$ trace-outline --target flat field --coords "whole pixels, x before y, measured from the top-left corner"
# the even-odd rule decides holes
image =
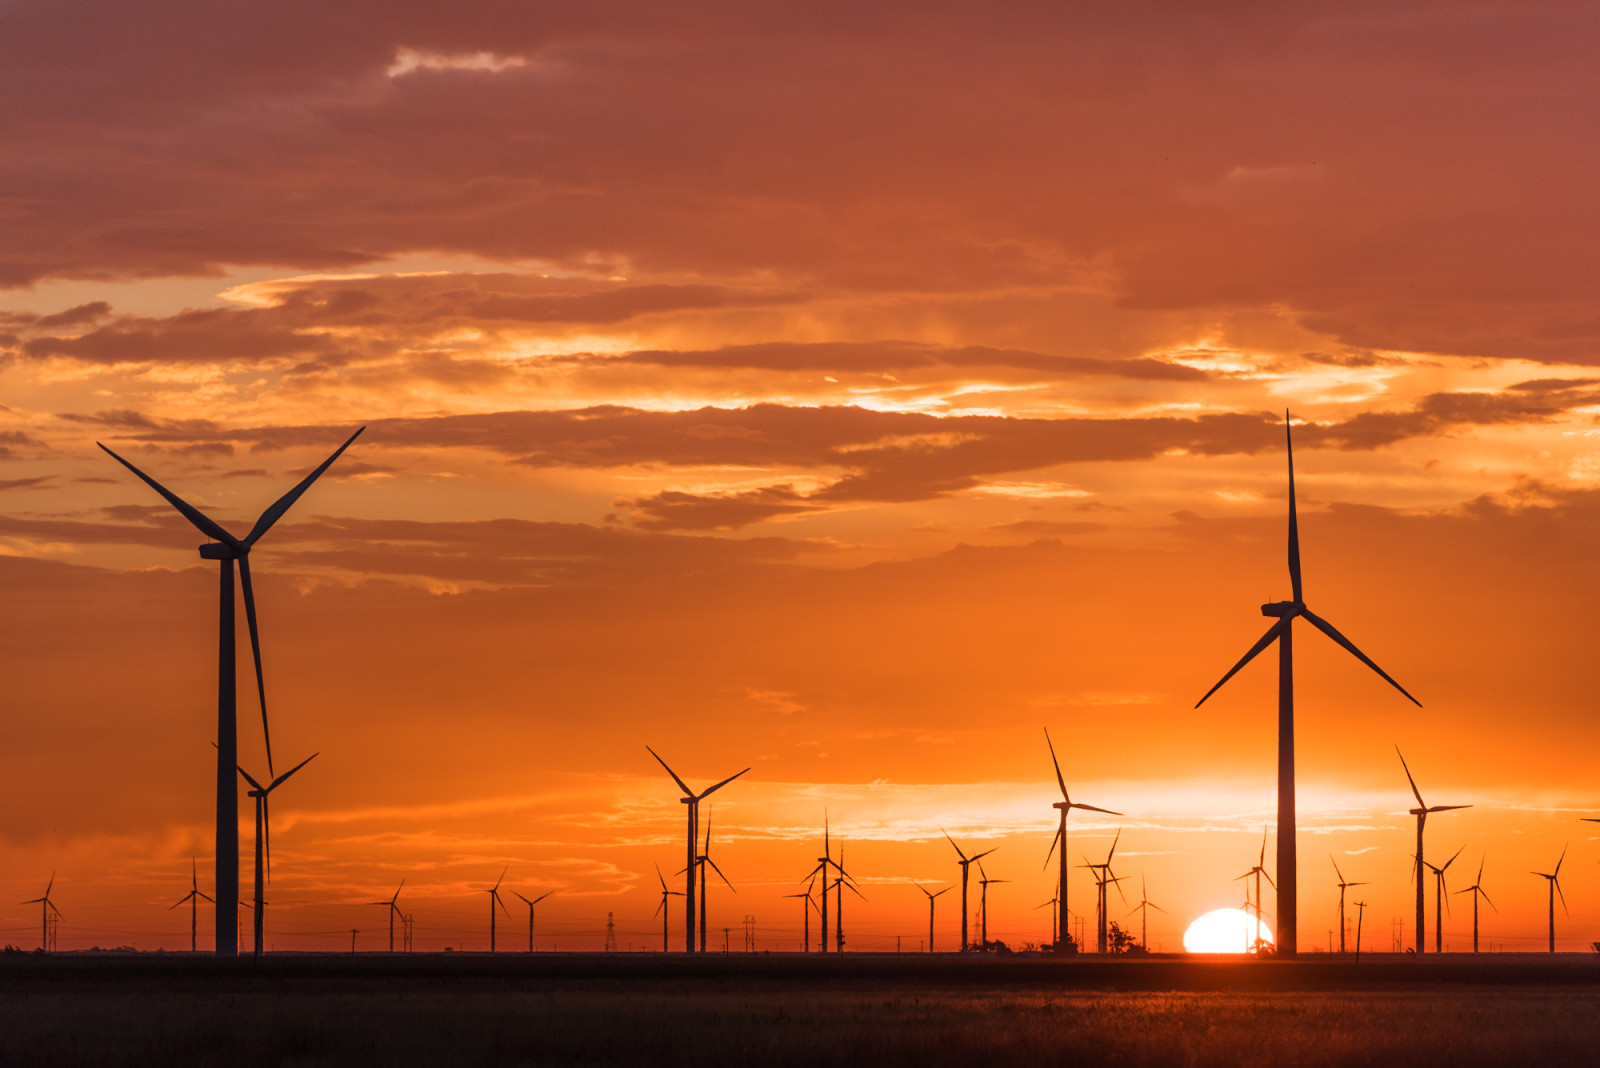
[[[768,956],[554,955],[336,956],[288,954],[229,962],[181,955],[0,957],[0,1065],[650,1065],[656,1068],[727,1066],[1042,1065],[1531,1065],[1600,1063],[1600,956],[1364,959],[1360,966],[1341,961],[1255,962],[1186,959],[1080,960]]]

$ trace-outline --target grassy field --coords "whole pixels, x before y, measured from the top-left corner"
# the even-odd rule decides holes
[[[696,1065],[1042,1065],[1447,1065],[1593,1064],[1600,1060],[1600,960],[1590,957],[1340,964],[1161,961],[1016,962],[879,958],[710,958],[694,961],[658,957],[286,957],[227,963],[170,956],[128,958],[57,957],[0,960],[0,1064],[33,1065]]]

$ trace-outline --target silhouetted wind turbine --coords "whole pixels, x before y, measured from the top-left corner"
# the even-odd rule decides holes
[[[958,854],[958,864],[961,869],[961,910],[962,914],[961,931],[961,952],[967,952],[969,948],[968,933],[968,896],[969,868],[971,864],[995,851],[996,847],[968,858],[949,836],[947,831],[941,828],[942,832]]]
[[[197,952],[197,906],[199,898],[203,898],[209,902],[215,904],[215,900],[198,890],[197,879],[197,866],[192,857],[192,884],[191,891],[171,907],[169,911],[178,907],[187,902],[191,904],[191,952]]]
[[[935,893],[930,891],[916,883],[921,891],[928,897],[930,912],[929,920],[930,924],[928,946],[928,951],[931,955],[934,951],[935,913],[935,904],[936,898],[953,888],[947,887]]]
[[[220,585],[215,874],[216,912],[216,953],[220,956],[237,956],[237,941],[225,938],[226,929],[235,929],[238,921],[238,799],[234,776],[237,759],[234,562],[237,561],[255,667],[270,776],[275,773],[272,760],[254,595],[248,561],[251,549],[365,429],[360,428],[311,473],[264,512],[246,537],[238,538],[98,441],[100,448],[150,486],[211,541],[198,549],[202,558],[220,561]]]
[[[1359,901],[1355,903],[1358,909],[1358,918],[1355,957],[1356,962],[1358,965],[1361,951],[1361,942],[1362,922],[1366,905],[1365,901]]]
[[[320,753],[315,753],[289,771],[272,780],[269,786],[263,787],[240,766],[237,770],[253,788],[247,794],[255,800],[255,824],[256,828],[254,886],[254,955],[259,957],[264,949],[264,914],[265,908],[263,874],[270,880],[270,832],[269,795]],[[262,858],[265,852],[265,866]]]
[[[1262,947],[1262,901],[1261,880],[1264,876],[1276,891],[1278,887],[1264,868],[1264,856],[1267,833],[1264,829],[1261,851],[1257,865],[1245,873],[1236,877],[1235,881],[1255,876],[1256,910],[1256,932],[1253,951],[1259,954]],[[1247,902],[1249,895],[1249,883],[1246,884]]]
[[[655,751],[646,745],[647,750],[668,773],[683,792],[680,802],[687,806],[687,848],[685,905],[686,917],[685,953],[695,953],[695,870],[697,862],[698,828],[698,802],[748,772],[748,768],[715,784],[699,794],[694,793],[676,774]]]
[[[557,891],[551,890],[531,900],[518,892],[512,892],[528,905],[529,910],[528,953],[533,953],[534,939],[535,905]],[[666,920],[663,916],[664,930],[664,952],[665,950]],[[657,870],[660,879],[659,866]],[[663,881],[663,890],[665,886]]]
[[[1003,879],[988,879],[981,863],[979,861],[980,875],[980,941],[984,951],[988,951],[989,942],[987,938],[987,887],[991,884],[1010,882]]]
[[[1424,829],[1427,816],[1431,813],[1468,808],[1470,805],[1427,806],[1423,800],[1401,752],[1396,745],[1397,754],[1400,758],[1411,788],[1419,806],[1408,811],[1417,819],[1417,828],[1414,875],[1417,887],[1416,898],[1416,954],[1423,954],[1425,947],[1425,889],[1421,874],[1425,863],[1424,844]]]
[[[737,891],[709,854],[711,838],[711,820],[709,815],[705,837],[704,852],[696,858],[699,866],[700,952],[707,952],[707,923],[706,866],[716,871],[730,890]]]
[[[1490,904],[1491,908],[1498,911],[1480,885],[1486,857],[1480,860],[1480,869],[1473,885],[1456,893],[1473,893],[1473,952],[1477,954],[1479,945],[1478,932],[1478,898],[1481,894],[1482,899]]]
[[[499,888],[510,865],[506,865],[493,887],[481,890],[490,896],[490,917],[491,921],[490,930],[491,940],[490,953],[496,952],[496,917],[495,908],[498,903],[501,910],[509,916],[509,911],[505,906],[499,892]]]
[[[816,903],[813,897],[813,891],[815,883],[815,877],[813,876],[805,891],[798,894],[782,895],[786,898],[797,898],[804,899],[803,912],[803,930],[802,953],[809,953],[809,917],[812,910],[816,909]]]
[[[394,953],[394,921],[396,914],[401,915],[403,921],[403,913],[398,909],[397,900],[406,880],[403,878],[394,895],[386,901],[378,901],[369,903],[370,905],[386,907],[388,913],[389,935],[389,952]]]
[[[1286,411],[1286,442],[1288,457],[1289,520],[1288,525],[1288,562],[1293,600],[1261,605],[1262,614],[1278,620],[1232,669],[1197,702],[1196,709],[1263,650],[1277,640],[1279,647],[1279,734],[1277,839],[1278,903],[1277,955],[1290,958],[1297,954],[1297,876],[1294,756],[1294,712],[1292,624],[1300,616],[1350,652],[1415,704],[1420,705],[1409,693],[1324,619],[1309,610],[1303,598],[1296,500],[1292,456],[1292,433]]]
[[[1121,899],[1126,903],[1125,895],[1120,888],[1121,878],[1113,876],[1112,865],[1115,850],[1120,840],[1120,827],[1109,850],[1106,862],[1099,864],[1090,863],[1085,855],[1083,866],[1099,873],[1095,877],[1097,888],[1097,952],[1103,954],[1108,952],[1108,897],[1105,889],[1111,885],[1116,885]]]
[[[1559,871],[1568,847],[1564,846],[1563,851],[1553,872],[1549,873],[1531,872],[1547,879],[1549,892],[1549,952],[1553,954],[1555,950],[1554,905],[1556,896],[1560,895],[1563,906],[1564,913],[1568,912],[1563,895],[1559,885]]]
[[[820,874],[822,881],[821,905],[819,911],[820,918],[819,949],[821,953],[828,953],[828,914],[829,868],[839,870],[839,864],[833,860],[831,854],[830,823],[825,809],[824,855],[818,858],[818,866],[801,879],[814,879]]]
[[[48,951],[48,915],[50,911],[55,911],[59,919],[61,915],[59,910],[50,899],[50,895],[53,889],[54,872],[53,872],[44,895],[38,899],[30,899],[22,904],[41,903],[41,952]]]
[[[1330,860],[1335,868],[1338,879],[1338,885],[1340,894],[1339,901],[1339,913],[1340,947],[1339,951],[1341,955],[1346,952],[1345,935],[1345,892],[1348,887],[1369,885],[1365,882],[1348,882],[1343,879],[1342,873],[1337,864],[1330,853]]]
[[[1059,889],[1056,894],[1041,904],[1034,907],[1035,911],[1045,908],[1051,908],[1052,935],[1051,946],[1058,949],[1059,937],[1057,927],[1057,913],[1055,907],[1059,904]]]
[[[1437,867],[1430,863],[1426,865],[1436,875],[1436,922],[1435,926],[1436,942],[1436,953],[1442,953],[1442,917],[1447,908],[1447,890],[1445,873],[1448,868],[1464,849],[1464,845],[1441,867]]]
[[[1122,814],[1094,806],[1075,802],[1070,799],[1047,728],[1045,732],[1054,768],[1063,800],[1052,804],[1059,812],[1058,829],[1046,857],[1045,868],[1049,865],[1050,857],[1059,843],[1060,850],[1058,860],[1058,887],[1057,891],[1060,932],[1068,929],[1068,910],[1069,888],[1067,850],[1067,822],[1070,811],[1075,808],[1107,814],[1118,815]],[[1059,936],[1056,943],[1057,953],[1061,950]]]
[[[1129,912],[1137,911],[1141,912],[1141,944],[1148,953],[1149,947],[1147,936],[1147,915],[1149,907],[1165,913],[1166,910],[1148,900],[1145,877],[1141,875],[1141,901]]]
[[[834,882],[834,888],[836,896],[835,909],[835,922],[836,952],[842,953],[845,942],[842,929],[843,889],[848,888],[864,901],[867,900],[844,867],[844,844],[841,840],[840,859],[834,864],[837,873]]]

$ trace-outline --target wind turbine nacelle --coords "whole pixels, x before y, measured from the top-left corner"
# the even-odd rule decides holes
[[[1298,614],[1301,606],[1294,601],[1286,601],[1265,604],[1261,605],[1261,611],[1264,616],[1281,618]]]
[[[203,559],[214,560],[225,560],[234,558],[236,554],[232,548],[226,544],[215,542],[211,542],[199,546],[199,554]]]

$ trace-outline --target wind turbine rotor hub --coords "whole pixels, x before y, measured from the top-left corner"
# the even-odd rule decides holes
[[[1281,618],[1286,617],[1292,617],[1300,614],[1304,607],[1303,602],[1289,601],[1284,601],[1265,604],[1261,605],[1261,612],[1264,616]]]
[[[1053,802],[1051,807],[1065,811],[1070,810],[1073,806],[1069,801]]]
[[[210,542],[200,546],[198,552],[203,559],[214,560],[223,560],[239,558],[248,553],[248,548],[238,548],[219,542]]]

